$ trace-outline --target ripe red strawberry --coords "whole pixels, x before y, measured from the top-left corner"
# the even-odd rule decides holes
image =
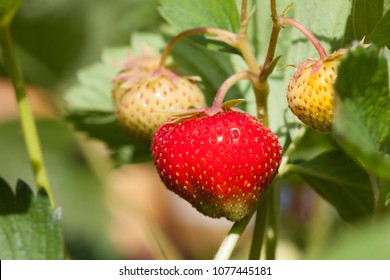
[[[152,148],[153,159],[162,180],[169,189],[192,204],[199,212],[211,217],[225,217],[232,221],[237,221],[248,215],[254,208],[261,194],[266,188],[277,172],[281,159],[281,149],[277,137],[254,117],[249,114],[226,108],[221,112],[211,115],[207,115],[207,110],[189,118],[167,123],[160,127],[153,137]]]
[[[346,50],[341,50],[323,60],[308,60],[300,65],[289,83],[287,97],[289,108],[304,124],[320,132],[330,132],[332,129],[332,124],[334,117],[334,95],[333,84],[337,77],[337,67],[341,58]]]
[[[163,67],[159,67],[159,59],[155,57],[145,57],[134,59],[130,59],[126,64],[125,69],[120,72],[114,79],[112,94],[115,111],[119,123],[131,134],[143,139],[150,140],[153,134],[161,124],[170,118],[172,113],[193,107],[198,108],[206,106],[205,98],[202,91],[192,79],[179,75],[167,68]]]

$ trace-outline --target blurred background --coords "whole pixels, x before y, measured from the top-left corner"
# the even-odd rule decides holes
[[[151,162],[124,165],[114,169],[109,159],[109,152],[102,142],[92,140],[77,132],[64,119],[63,94],[77,81],[77,70],[99,61],[104,48],[127,45],[131,34],[142,31],[157,32],[164,22],[157,12],[158,0],[35,0],[25,2],[13,22],[11,31],[17,48],[17,52],[28,87],[28,92],[37,121],[50,178],[57,203],[63,209],[63,226],[70,257],[76,259],[211,259],[233,223],[222,219],[216,220],[205,217],[197,212],[187,203],[165,189],[158,177]],[[297,179],[291,177],[288,182],[282,182],[281,208],[280,239],[277,256],[281,259],[298,259],[323,247],[329,239],[329,233],[336,236],[339,217],[328,205]],[[2,61],[0,67],[0,153],[1,157],[0,174],[9,184],[14,185],[19,178],[34,186],[34,183],[18,121],[18,114],[12,87],[6,76]],[[237,259],[246,258],[251,241],[251,225],[246,231],[233,258]],[[315,135],[308,134],[307,141],[318,141]]]

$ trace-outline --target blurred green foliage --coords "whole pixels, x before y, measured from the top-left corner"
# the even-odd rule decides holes
[[[65,83],[73,80],[78,69],[99,60],[102,51],[105,47],[127,44],[129,36],[133,31],[157,31],[161,19],[157,10],[157,0],[115,0],[111,1],[99,0],[35,0],[33,1],[25,1],[12,24],[12,34],[17,45],[24,73],[28,82],[56,89],[61,88]]]
[[[196,5],[190,12],[191,0],[111,0],[35,0],[24,2],[13,23],[11,31],[17,47],[17,53],[27,82],[49,90],[49,99],[54,99],[59,105],[59,118],[38,120],[38,125],[48,169],[56,200],[62,209],[62,222],[70,257],[77,259],[123,258],[109,240],[108,225],[110,218],[105,199],[106,193],[98,170],[93,169],[75,132],[81,131],[92,138],[99,139],[109,147],[116,165],[150,160],[149,147],[127,138],[116,122],[110,96],[111,77],[119,70],[110,62],[125,59],[129,51],[139,54],[139,42],[147,42],[160,51],[171,35],[185,28],[196,27],[203,23],[231,30],[238,30],[238,11],[234,9],[241,1],[223,1],[223,9],[218,9],[220,0],[208,6]],[[347,109],[336,127],[336,137],[319,134],[304,128],[288,110],[284,92],[294,68],[277,69],[270,78],[270,128],[277,133],[285,151],[295,139],[303,138],[289,158],[290,171],[279,183],[282,187],[281,223],[283,238],[291,239],[302,251],[313,245],[308,237],[322,231],[328,234],[321,243],[324,247],[330,244],[329,249],[309,257],[314,258],[387,258],[389,254],[376,252],[381,245],[377,240],[368,251],[370,238],[385,238],[389,231],[388,221],[381,223],[377,230],[364,226],[358,233],[353,230],[346,231],[340,217],[351,222],[361,219],[374,212],[372,181],[381,181],[374,174],[387,178],[388,161],[384,159],[389,153],[388,119],[389,115],[386,58],[378,49],[366,51],[360,49],[342,63],[342,77],[337,85],[343,95],[339,102]],[[335,0],[323,1],[301,0],[296,2],[287,14],[312,29],[328,52],[350,45],[353,39],[361,39],[363,35],[369,33],[372,40],[381,46],[388,46],[389,1],[376,1],[372,13],[364,14],[365,0]],[[218,87],[228,76],[245,66],[237,54],[215,52],[205,48],[210,42],[197,37],[197,40],[186,40],[177,45],[172,53],[173,58],[188,74],[201,76],[207,99],[211,102]],[[14,186],[20,178],[34,188],[32,174],[18,123],[14,120],[0,123],[0,152],[2,159],[0,175],[8,185]],[[282,30],[276,53],[283,55],[279,66],[299,62],[316,55],[315,50],[300,32],[289,27]],[[253,49],[260,62],[266,54],[272,23],[269,18],[269,2],[252,0],[251,4],[257,3],[256,12],[249,27]],[[243,108],[251,113],[255,112],[254,99],[249,84],[241,83],[229,93],[229,98],[245,97],[247,101]],[[330,211],[323,215],[305,182],[339,212]],[[370,110],[365,110],[365,100],[348,96],[362,93],[383,98],[379,105],[372,100]],[[369,71],[374,75],[365,86],[358,83],[370,74],[357,71],[356,65],[374,66],[375,62],[381,66]],[[373,150],[379,141],[382,150],[371,159],[372,150],[367,151],[366,141]],[[280,12],[290,1],[280,0],[278,6]],[[0,74],[5,76],[4,65],[0,62]],[[380,137],[375,137],[375,128],[380,128]],[[171,26],[167,27],[158,11]],[[382,116],[382,125],[375,123]],[[353,246],[363,239],[363,245]],[[351,84],[356,91],[348,91]],[[208,13],[200,13],[204,7]],[[192,12],[198,16],[186,16]],[[367,165],[372,172],[366,173]],[[381,168],[378,173],[375,163]],[[378,105],[384,111],[376,110]],[[369,120],[369,126],[362,119]]]

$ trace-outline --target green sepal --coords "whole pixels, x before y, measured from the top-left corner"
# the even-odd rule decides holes
[[[223,108],[230,108],[228,109],[233,108],[238,106],[247,100],[243,99],[233,99],[231,100],[225,101],[222,105]]]

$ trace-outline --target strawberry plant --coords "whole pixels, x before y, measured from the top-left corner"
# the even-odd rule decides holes
[[[61,67],[49,63],[49,53],[39,53],[44,42],[28,43],[22,35],[23,21],[44,15],[46,10],[35,12],[19,0],[0,0],[0,39],[2,58],[2,71],[13,83],[24,144],[14,140],[18,127],[10,121],[0,125],[0,149],[9,163],[0,168],[0,257],[9,259],[118,258],[151,258],[278,259],[282,258],[337,259],[389,259],[387,236],[390,232],[389,210],[390,200],[390,95],[389,91],[390,47],[390,2],[386,0],[321,1],[297,0],[292,4],[284,0],[257,1],[253,0],[150,0],[150,6],[141,1],[115,0],[108,10],[104,1],[94,3],[105,17],[81,37],[87,42],[84,50],[76,54],[76,43],[68,48],[65,38],[62,46],[70,61],[60,58],[61,50],[56,44],[54,61],[61,60]],[[61,93],[54,98],[59,103],[60,111],[53,104],[55,120],[38,118],[32,112],[25,82]],[[74,15],[74,9],[87,13],[92,23],[95,16],[87,12],[90,5],[71,1],[60,9]],[[104,40],[102,59],[88,57],[97,42]],[[130,32],[130,43],[114,41],[114,35],[127,37]],[[114,21],[107,16],[126,19],[124,31],[120,28],[122,20]],[[15,48],[19,44],[34,54],[30,56]],[[284,254],[289,243],[295,255],[289,257]],[[71,24],[83,20],[72,17]],[[16,178],[16,188],[10,186]]]

